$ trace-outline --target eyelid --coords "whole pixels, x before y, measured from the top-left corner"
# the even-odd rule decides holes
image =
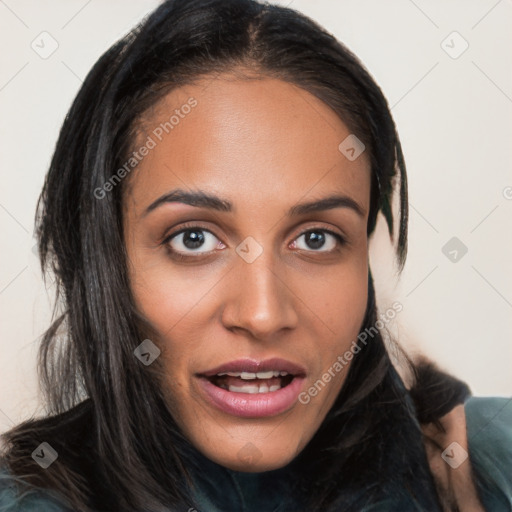
[[[347,242],[347,238],[344,233],[340,230],[338,231],[331,227],[326,227],[314,222],[312,224],[302,229],[299,234],[295,238],[295,239],[299,236],[312,231],[321,231],[329,233],[341,239],[345,242]]]
[[[176,237],[184,232],[195,229],[207,232],[214,236],[216,238],[220,240],[213,231],[204,225],[200,221],[192,222],[181,224],[179,228],[171,233],[165,234],[161,242],[161,245],[169,245],[170,241]],[[208,252],[206,253],[202,253],[202,255],[209,254]],[[225,245],[223,241],[220,242]],[[177,252],[173,250],[173,252]]]

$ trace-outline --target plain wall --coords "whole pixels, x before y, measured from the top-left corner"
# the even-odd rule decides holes
[[[333,0],[278,1],[307,14],[330,31],[359,57],[381,87],[389,103],[400,134],[408,170],[410,219],[408,260],[401,278],[397,277],[393,249],[382,218],[371,244],[371,261],[381,312],[398,300],[404,307],[389,327],[409,352],[422,352],[470,385],[475,395],[512,395],[512,172],[512,31],[512,1],[481,1]],[[0,103],[1,155],[0,222],[2,238],[0,273],[0,432],[41,409],[37,384],[36,359],[38,339],[51,320],[50,296],[45,290],[34,251],[33,222],[37,200],[62,121],[87,72],[103,52],[159,3],[154,1],[90,0],[8,0],[0,3]],[[54,40],[59,44],[55,52],[44,60],[31,46],[39,47],[39,53],[50,50]],[[459,240],[444,248],[454,236]],[[468,251],[462,256],[462,243]]]

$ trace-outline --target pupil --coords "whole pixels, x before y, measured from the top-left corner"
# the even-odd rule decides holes
[[[306,234],[306,236],[308,245],[313,248],[319,248],[323,245],[325,236],[323,233],[315,232],[310,232]]]
[[[189,230],[184,232],[184,236],[183,241],[187,248],[193,249],[199,247],[204,241],[204,234],[200,231]]]

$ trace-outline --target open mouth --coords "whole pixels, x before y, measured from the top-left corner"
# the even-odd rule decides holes
[[[231,392],[255,394],[262,393],[274,392],[289,385],[295,376],[285,371],[271,371],[251,373],[252,372],[222,372],[212,376],[207,377],[210,382],[216,386]]]
[[[260,361],[249,359],[241,359],[227,363],[205,372],[196,374],[197,381],[205,399],[213,406],[230,415],[253,418],[277,415],[286,411],[293,407],[306,380],[306,371],[304,367],[286,360],[277,358]]]

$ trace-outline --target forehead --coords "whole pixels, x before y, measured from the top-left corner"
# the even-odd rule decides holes
[[[140,211],[163,193],[174,188],[207,190],[231,198],[233,202],[260,208],[264,205],[286,203],[287,207],[301,198],[335,192],[348,194],[366,209],[369,203],[370,181],[370,167],[366,153],[352,161],[340,152],[339,145],[352,134],[347,126],[331,108],[312,94],[290,83],[270,77],[242,78],[229,74],[206,78],[171,91],[146,113],[139,123],[135,149],[144,145],[152,147],[138,164],[130,177],[129,196],[133,207]]]

